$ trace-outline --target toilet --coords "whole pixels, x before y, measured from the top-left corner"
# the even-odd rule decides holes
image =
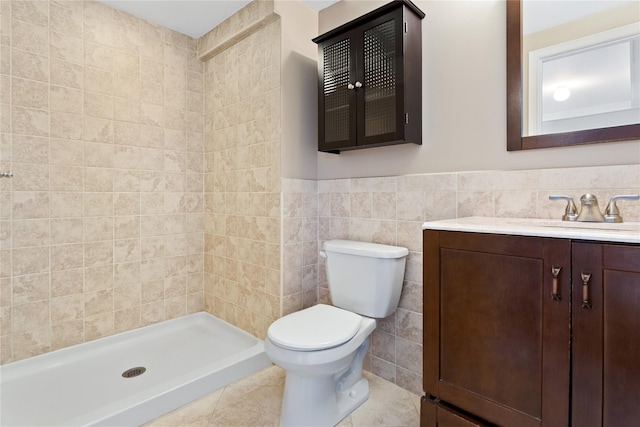
[[[286,375],[280,425],[284,427],[297,426],[334,426],[369,398],[369,382],[362,377],[362,369],[371,334],[376,326],[375,318],[384,318],[394,313],[400,298],[408,249],[401,247],[344,240],[332,240],[324,243],[320,256],[326,259],[326,272],[333,305],[320,304],[282,317],[269,326],[265,343],[266,353],[272,362],[285,370]]]

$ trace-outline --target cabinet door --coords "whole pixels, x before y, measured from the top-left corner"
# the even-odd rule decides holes
[[[636,426],[640,421],[640,248],[636,246],[594,244],[590,243],[573,243],[573,295],[572,398],[572,425],[578,427],[602,426],[609,427]]]
[[[567,426],[569,414],[569,388],[570,242],[565,240],[473,233],[424,231],[424,275],[425,281],[424,302],[424,387],[427,394],[488,422],[506,426]],[[559,269],[554,278],[554,268]]]
[[[319,151],[335,151],[350,146],[356,146],[356,88],[349,85],[355,85],[356,66],[355,45],[357,41],[354,37],[355,32],[350,32],[323,42],[319,47],[322,60],[319,84]]]
[[[357,145],[372,145],[396,141],[404,139],[404,101],[401,90],[404,86],[403,79],[404,74],[403,63],[403,9],[399,8],[362,26],[359,31],[356,74],[355,79],[357,83],[361,83],[361,87],[356,88],[357,104]]]

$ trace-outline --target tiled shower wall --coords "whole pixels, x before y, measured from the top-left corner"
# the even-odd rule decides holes
[[[294,261],[285,264],[285,301],[291,300],[288,312],[314,304],[314,289],[306,280],[318,277],[318,302],[330,302],[324,264],[318,262],[317,251],[325,240],[340,238],[404,246],[410,250],[400,304],[395,314],[378,322],[365,365],[366,369],[417,394],[422,394],[422,222],[434,220],[472,216],[490,216],[558,219],[564,212],[564,202],[547,200],[550,194],[564,194],[572,196],[578,205],[580,195],[591,191],[597,196],[603,209],[611,196],[618,194],[640,194],[640,165],[510,171],[467,172],[372,178],[359,178],[313,181],[283,180],[285,258]],[[625,221],[640,221],[640,202],[621,200],[618,204]],[[293,279],[288,286],[286,279],[290,265],[296,266],[291,272]],[[311,235],[317,232],[317,242]]]
[[[256,13],[245,13],[246,8],[239,12],[240,19],[231,20],[236,26],[223,33],[224,48],[206,60],[205,88],[205,145],[206,169],[205,194],[205,306],[207,311],[261,338],[266,336],[267,327],[280,316],[281,309],[280,138],[281,97],[280,92],[280,20],[266,19],[267,23],[247,36],[242,30],[256,21],[266,22],[258,11],[270,16],[266,1],[260,8],[254,7]],[[215,43],[216,37],[204,36],[205,48]],[[228,38],[236,33],[240,36],[229,44]]]
[[[196,55],[196,40],[92,1],[40,1],[2,0],[0,4],[1,113],[0,170],[13,170],[13,179],[0,179],[0,363],[8,362],[204,309],[203,279],[204,101],[203,65]]]

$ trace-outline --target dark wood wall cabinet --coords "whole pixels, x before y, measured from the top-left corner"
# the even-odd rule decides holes
[[[313,39],[319,49],[318,72],[319,76],[318,95],[319,102],[318,151],[337,153],[343,150],[348,150],[405,143],[421,144],[422,133],[421,120],[422,73],[421,46],[421,23],[424,13],[408,0],[392,2],[335,29]]]
[[[640,245],[633,243],[612,243],[555,238],[452,231],[424,230],[424,391],[421,414],[421,425],[446,427],[467,426],[623,427],[640,425]]]

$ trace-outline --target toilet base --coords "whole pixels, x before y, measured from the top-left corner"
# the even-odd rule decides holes
[[[282,427],[317,426],[327,427],[335,425],[368,399],[369,395],[369,385],[367,380],[362,377],[362,371],[365,354],[369,346],[370,338],[369,335],[355,352],[349,365],[340,372],[333,375],[305,376],[287,370],[280,423]]]
[[[318,378],[302,377],[287,372],[280,425],[284,427],[317,426],[322,427],[334,426],[369,398],[369,385],[367,380],[362,378],[346,390],[336,393],[333,377]]]

